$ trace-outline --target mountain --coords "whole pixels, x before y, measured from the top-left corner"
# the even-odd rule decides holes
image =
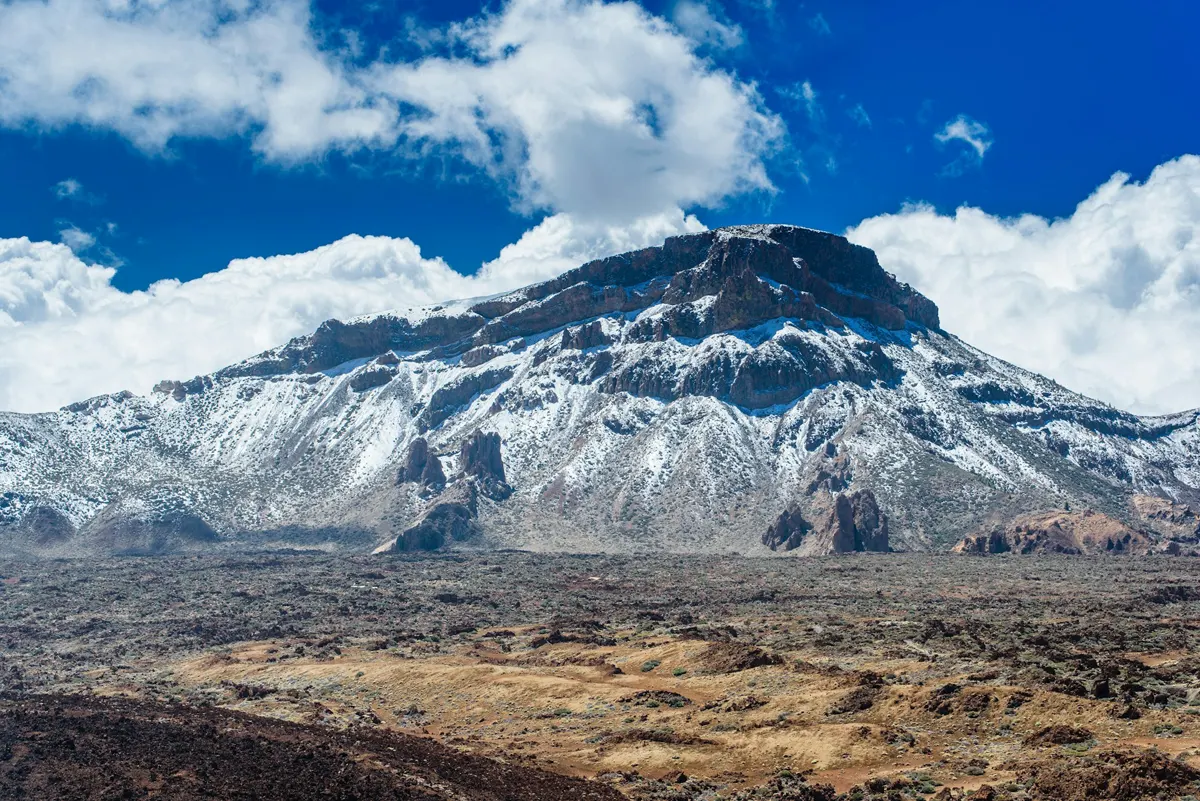
[[[941,329],[935,304],[882,269],[873,252],[833,235],[793,226],[731,227],[667,240],[664,245],[591,262],[552,280],[496,297],[324,323],[314,333],[207,376],[160,383],[148,398],[122,392],[35,415],[0,414],[0,549],[10,553],[67,555],[281,547],[363,550],[458,548],[816,554],[834,551],[947,549],[988,550],[1035,540],[1111,551],[1126,532],[1136,532],[1139,552],[1200,540],[1200,411],[1150,419],[1122,412],[981,352]],[[1050,519],[1060,528],[1040,539],[1029,532]],[[1065,525],[1085,509],[1089,520]]]

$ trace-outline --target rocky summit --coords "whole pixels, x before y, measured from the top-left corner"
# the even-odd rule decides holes
[[[36,555],[133,554],[278,547],[360,551],[515,548],[541,551],[793,554],[888,550],[1178,552],[1200,540],[1200,411],[1147,419],[1117,410],[981,352],[940,328],[937,305],[881,268],[873,252],[834,235],[792,226],[732,227],[669,239],[660,246],[591,262],[549,281],[500,296],[326,323],[309,335],[207,376],[161,382],[147,398],[123,392],[36,415],[0,414],[0,551]]]

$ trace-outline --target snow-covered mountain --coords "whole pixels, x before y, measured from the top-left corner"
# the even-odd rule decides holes
[[[1038,512],[1083,508],[1160,538],[1190,532],[1188,503],[1200,507],[1200,411],[1147,419],[1113,409],[979,351],[939,328],[937,306],[881,269],[873,253],[833,235],[790,226],[747,226],[673,238],[661,246],[592,262],[551,281],[493,298],[324,323],[315,333],[208,376],[161,383],[148,398],[121,392],[41,415],[0,414],[0,549],[13,553],[70,554],[287,546],[358,550],[480,546],[572,551],[783,552],[949,548],[963,537]]]

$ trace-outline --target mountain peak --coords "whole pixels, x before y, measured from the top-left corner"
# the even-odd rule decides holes
[[[1161,498],[1181,520],[1200,506],[1200,422],[1195,414],[1139,419],[980,352],[939,328],[937,305],[881,268],[873,252],[833,234],[787,225],[752,225],[672,237],[661,245],[592,261],[551,280],[498,296],[321,324],[313,333],[207,376],[162,382],[148,399],[121,394],[35,416],[0,414],[0,550],[61,554],[293,546],[356,550],[497,547],[594,552],[644,550],[812,554],[861,549],[936,550],[1018,520],[1054,520],[1068,505],[1145,534],[1145,550],[1155,550],[1182,530],[1135,497]]]
[[[834,234],[788,225],[745,225],[671,237],[664,244],[589,262],[556,278],[471,304],[445,304],[411,312],[373,315],[347,322],[328,320],[316,332],[219,372],[222,377],[322,371],[390,349],[399,352],[429,351],[436,356],[458,355],[474,348],[537,335],[607,314],[632,314],[662,303],[682,308],[663,319],[660,335],[700,336],[777,318],[802,319],[840,327],[844,317],[860,318],[888,330],[901,330],[909,323],[931,328],[940,326],[937,305],[881,268],[873,252]],[[712,314],[688,304],[714,297]]]

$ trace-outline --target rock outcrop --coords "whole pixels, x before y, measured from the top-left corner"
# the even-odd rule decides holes
[[[503,500],[509,497],[513,491],[506,479],[501,449],[501,438],[496,432],[485,433],[477,430],[461,444],[459,459],[459,468],[465,476],[474,478],[478,483],[480,492],[493,500]]]
[[[406,456],[405,463],[399,472],[398,483],[404,483],[408,482],[420,484],[423,489],[439,489],[445,485],[446,478],[442,465],[438,456],[430,451],[427,440],[423,437],[417,437],[410,443]]]
[[[1188,505],[1178,503],[1162,498],[1144,495],[1135,495],[1132,499],[1133,506],[1141,519],[1148,525],[1173,541],[1191,544],[1200,543],[1200,514]]]
[[[879,509],[874,493],[867,488],[848,495],[842,492],[835,496],[834,507],[826,521],[824,528],[831,541],[832,553],[846,553],[860,551],[886,552],[890,550],[887,516]]]
[[[423,433],[438,426],[464,405],[482,393],[492,390],[513,376],[513,367],[501,367],[467,375],[445,385],[436,390],[425,409],[418,419],[418,426]]]
[[[800,510],[795,508],[783,511],[762,537],[762,543],[767,546],[773,551],[791,551],[799,547],[803,543],[804,537],[812,530],[812,526],[803,516]]]
[[[873,492],[867,488],[850,494],[841,493],[828,497],[818,496],[812,507],[820,522],[815,525],[806,520],[799,508],[792,507],[781,514],[762,537],[763,544],[774,550],[790,551],[802,548],[805,555],[859,552],[888,552],[890,548],[887,517],[880,509]]]
[[[350,388],[356,392],[362,392],[386,385],[396,376],[396,370],[385,365],[380,365],[358,373],[350,380]]]
[[[1056,510],[1021,516],[1009,523],[965,537],[954,548],[954,552],[972,554],[989,554],[1012,553],[1016,554],[1055,553],[1071,555],[1122,554],[1145,554],[1154,548],[1153,540],[1143,532],[1137,531],[1110,516],[1089,510],[1074,512]]]
[[[414,523],[407,528],[396,540],[391,550],[396,553],[439,550],[449,543],[466,541],[476,536],[479,532],[477,521],[478,509],[475,485],[468,481],[458,483],[436,498]]]

